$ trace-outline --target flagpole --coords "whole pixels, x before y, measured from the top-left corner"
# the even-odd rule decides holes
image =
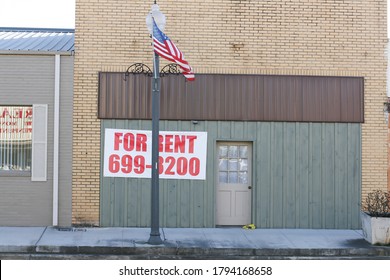
[[[159,57],[154,51],[154,72],[152,90],[152,162],[151,197],[151,228],[150,237],[148,242],[149,244],[158,245],[163,243],[160,236],[159,225],[159,171],[158,167],[159,153],[159,147],[158,143],[159,137],[159,129],[160,107],[160,86],[159,63]]]
[[[163,243],[160,236],[159,223],[159,130],[160,108],[160,82],[159,59],[159,55],[178,64],[183,71],[183,73],[187,80],[192,81],[195,79],[192,68],[184,58],[183,54],[178,49],[163,32],[165,27],[166,19],[164,14],[160,12],[159,8],[155,0],[150,13],[146,17],[146,24],[153,40],[152,41],[154,53],[153,62],[152,102],[152,153],[151,206],[151,231],[148,243],[154,245]],[[171,48],[166,46],[168,44],[174,47],[176,52],[172,53]]]
[[[154,245],[159,245],[163,243],[160,235],[159,220],[159,156],[159,130],[160,108],[160,85],[159,62],[159,57],[157,53],[153,52],[153,70],[152,93],[152,154],[151,187],[151,231],[148,243]],[[152,11],[147,18],[147,24],[152,20],[154,23],[154,16],[160,16],[160,23],[165,24],[165,17],[158,9],[153,12],[153,5],[152,7]],[[153,37],[153,27],[149,23],[148,28]],[[153,2],[156,6],[156,1]]]

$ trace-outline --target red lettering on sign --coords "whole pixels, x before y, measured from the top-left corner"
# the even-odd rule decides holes
[[[159,174],[170,175],[174,176],[175,175],[185,176],[185,175],[189,174],[192,176],[198,176],[200,172],[200,159],[195,157],[188,159],[185,157],[180,157],[176,159],[171,156],[165,158],[159,155],[159,167],[158,165]]]
[[[33,111],[31,110],[33,109],[27,109],[25,112],[25,116],[23,116],[23,108],[12,108],[14,109],[10,111],[6,108],[1,112],[0,117],[1,118],[18,118],[20,119],[24,117],[27,118],[32,118]]]
[[[33,110],[32,109],[28,109],[27,111],[26,109],[26,113],[25,117],[27,118],[31,118],[33,113]]]
[[[108,168],[111,173],[117,173],[119,171],[120,167],[120,161],[119,163],[120,157],[118,155],[114,154],[109,157]]]
[[[175,142],[174,149],[175,153],[185,153],[185,146],[186,136],[182,135],[175,135]]]
[[[173,170],[174,170],[175,160],[175,158],[173,157],[167,157],[165,161],[166,162],[168,163],[168,166],[165,172],[164,173],[164,174],[169,175],[173,175],[175,174]]]
[[[129,155],[124,155],[121,160],[121,164],[122,166],[121,171],[126,174],[126,173],[130,173],[132,170],[132,157]]]
[[[119,150],[120,148],[120,143],[123,148],[123,149],[127,151],[133,151],[134,149],[137,151],[146,151],[147,149],[147,135],[145,134],[138,134],[134,135],[133,133],[128,133],[124,134],[120,132],[116,132],[115,134],[114,132],[114,150]]]
[[[165,152],[173,152],[172,146],[173,144],[172,138],[173,140],[173,135],[165,135]]]
[[[197,136],[187,136],[187,138],[189,141],[189,148],[188,152],[190,153],[194,153],[194,142],[197,138]]]
[[[5,118],[8,114],[8,117],[10,115],[8,109],[4,109],[1,115],[1,118]]]
[[[182,135],[159,135],[159,152],[173,153],[185,153],[187,149],[188,154],[189,153],[194,153],[194,149],[195,141],[197,138],[197,136],[193,136],[189,135],[188,136]]]
[[[109,157],[108,162],[108,168],[111,173],[117,173],[120,171],[125,174],[129,174],[129,173],[133,172],[137,174],[142,174],[145,170],[145,158],[142,156],[135,156],[134,158],[130,155],[123,155],[121,158],[118,154],[113,154]]]
[[[187,158],[183,157],[179,157],[177,160],[177,171],[178,175],[185,175],[187,172]]]
[[[116,132],[114,135],[114,150],[119,150],[119,144],[122,143],[121,136],[122,138],[123,133]]]
[[[147,135],[145,134],[137,134],[137,139],[136,150],[139,151],[143,151],[143,152],[147,150],[147,143],[146,145],[147,139]]]
[[[15,121],[14,122],[8,121],[6,122],[1,122],[1,125],[4,126],[4,125],[7,126],[15,126],[19,123]]]
[[[134,159],[134,164],[133,162],[134,167],[134,171],[136,174],[140,174],[144,173],[145,169],[145,158],[142,156],[135,156]]]
[[[190,159],[189,164],[189,174],[193,176],[195,176],[199,175],[200,171],[200,159],[195,157],[194,157]]]
[[[123,138],[124,138],[123,141],[124,142],[123,146],[124,150],[128,151],[132,151],[134,148],[134,143],[135,141],[134,134],[130,133],[126,133]]]

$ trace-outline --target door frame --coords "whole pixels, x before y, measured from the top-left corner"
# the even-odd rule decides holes
[[[214,217],[215,217],[214,222],[215,226],[217,227],[221,226],[222,227],[226,225],[218,225],[217,220],[217,202],[218,196],[219,174],[219,163],[218,159],[219,147],[224,144],[229,145],[248,145],[249,149],[248,154],[248,186],[251,188],[250,193],[249,220],[252,224],[254,219],[253,204],[254,192],[255,188],[253,186],[253,182],[254,182],[253,178],[254,170],[253,166],[254,150],[254,142],[249,140],[228,140],[225,139],[221,140],[217,140],[215,146],[216,152],[214,158],[216,171],[215,174],[215,189],[214,194],[215,192]],[[233,226],[240,226],[238,225],[230,225]]]

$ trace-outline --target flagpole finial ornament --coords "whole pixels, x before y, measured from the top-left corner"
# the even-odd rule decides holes
[[[153,18],[156,23],[156,24],[161,31],[164,31],[166,23],[166,19],[165,15],[161,12],[158,5],[157,4],[153,4],[151,8],[151,10],[146,17],[146,23],[149,33],[149,34],[153,34]]]
[[[184,58],[183,54],[177,47],[163,32],[166,22],[166,18],[164,14],[160,12],[158,4],[153,4],[149,13],[146,17],[146,22],[149,32],[152,36],[153,40],[153,46],[155,54],[169,61],[176,63],[181,69],[183,74],[187,80],[191,81],[195,80],[194,72],[192,68]]]
[[[152,12],[156,12],[159,11],[159,7],[156,3],[152,5],[151,10]]]

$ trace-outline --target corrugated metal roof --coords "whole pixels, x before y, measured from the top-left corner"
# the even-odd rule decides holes
[[[51,52],[70,52],[74,51],[74,29],[52,29],[30,28],[0,28],[0,51],[28,51]]]

